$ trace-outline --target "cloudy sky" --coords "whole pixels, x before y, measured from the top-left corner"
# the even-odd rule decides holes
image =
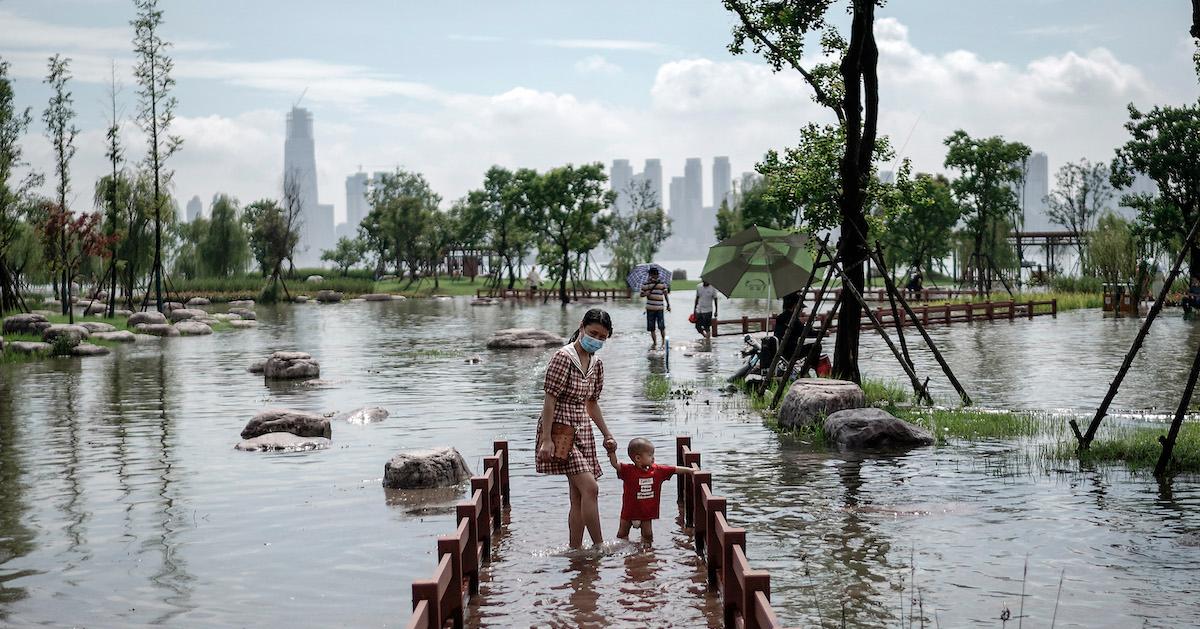
[[[178,115],[174,129],[186,142],[172,162],[180,204],[197,194],[207,203],[215,192],[228,192],[245,201],[278,194],[282,173],[284,115],[299,97],[315,116],[320,198],[345,213],[345,177],[362,166],[367,171],[402,167],[423,172],[447,200],[478,185],[488,165],[545,168],[565,163],[629,158],[638,170],[645,157],[662,157],[665,176],[681,175],[685,157],[704,157],[706,202],[712,155],[730,155],[735,173],[750,170],[766,149],[789,146],[807,120],[827,120],[795,73],[774,74],[755,56],[732,57],[726,49],[733,20],[717,0],[434,2],[382,0],[163,0],[166,38],[175,43]],[[1083,157],[1107,160],[1124,136],[1125,104],[1183,103],[1198,97],[1187,30],[1191,5],[1184,0],[892,0],[880,13],[882,129],[919,170],[940,171],[944,154],[941,140],[958,127],[976,135],[1003,134],[1047,153],[1052,167]],[[42,81],[48,55],[59,52],[72,58],[81,149],[73,164],[76,206],[89,205],[91,184],[107,167],[103,154],[107,86],[113,62],[125,87],[120,96],[129,119],[136,110],[130,41],[132,0],[0,0],[0,57],[12,63],[18,102],[40,115],[49,93]],[[50,169],[50,148],[39,120],[24,142],[28,159],[43,172]],[[131,121],[126,136],[137,142]]]

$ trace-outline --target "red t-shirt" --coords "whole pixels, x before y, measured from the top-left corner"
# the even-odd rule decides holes
[[[621,519],[628,520],[651,520],[659,518],[659,509],[661,485],[675,473],[674,466],[665,466],[654,464],[649,470],[644,470],[633,464],[621,463],[616,476],[623,481],[623,493]]]

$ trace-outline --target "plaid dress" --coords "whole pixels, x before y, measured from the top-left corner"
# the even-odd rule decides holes
[[[602,470],[597,457],[596,445],[592,429],[592,421],[586,410],[586,402],[590,399],[598,400],[603,389],[604,371],[602,361],[593,355],[587,375],[582,373],[573,343],[556,352],[548,365],[545,377],[544,391],[557,397],[553,421],[572,425],[575,429],[574,445],[565,462],[550,460],[536,462],[536,470],[540,473],[573,475],[590,471],[596,479],[602,477]],[[541,443],[542,423],[539,419],[537,430],[537,443]]]

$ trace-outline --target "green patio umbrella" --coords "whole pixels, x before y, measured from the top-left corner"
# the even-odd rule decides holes
[[[800,233],[753,226],[710,247],[701,277],[727,297],[771,299],[772,295],[785,295],[804,288],[813,272],[814,260],[806,245],[809,237]]]

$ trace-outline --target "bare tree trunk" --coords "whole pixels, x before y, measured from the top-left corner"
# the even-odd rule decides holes
[[[566,246],[563,250],[562,266],[560,274],[560,300],[563,306],[568,305],[569,301],[567,291],[567,280],[570,267],[569,250]]]

